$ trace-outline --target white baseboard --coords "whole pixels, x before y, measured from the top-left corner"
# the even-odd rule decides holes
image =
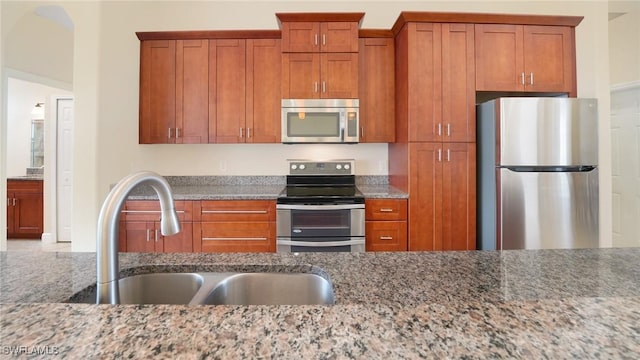
[[[42,244],[54,244],[55,242],[55,240],[51,233],[43,233],[41,238],[42,242]]]

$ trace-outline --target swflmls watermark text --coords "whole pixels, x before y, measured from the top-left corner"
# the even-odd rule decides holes
[[[0,355],[12,355],[16,356],[21,355],[58,355],[60,352],[58,347],[54,346],[0,346]]]

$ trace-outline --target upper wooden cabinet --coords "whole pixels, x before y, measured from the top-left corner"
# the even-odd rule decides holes
[[[300,52],[304,53],[319,52],[349,52],[358,53],[358,32],[359,24],[365,13],[276,13],[281,25],[282,35],[282,51],[286,53],[291,52]]]
[[[244,142],[246,135],[245,119],[246,73],[245,65],[246,59],[246,39],[223,39],[221,40],[210,41],[209,50],[209,117],[209,143],[235,143]]]
[[[280,31],[219,31],[215,32],[183,32],[137,33],[141,41],[139,143],[144,144],[187,143],[207,143],[280,142],[280,87],[276,85],[281,81]]]
[[[575,73],[575,47],[574,28],[567,26],[545,26],[523,25],[493,24],[479,24],[475,26],[476,40],[476,90],[481,91],[515,91],[538,92],[559,92],[575,94],[576,90]]]
[[[358,52],[358,22],[283,22],[282,26],[283,52]]]
[[[336,98],[358,98],[358,53],[283,53],[282,58],[282,98],[291,99]]]
[[[281,81],[281,41],[277,39],[247,39],[246,48],[247,52],[246,59],[246,133],[245,142],[256,143],[280,143],[281,111],[281,89],[278,85]]]
[[[176,40],[151,40],[141,42],[140,65],[140,90],[139,113],[139,143],[143,144],[162,143],[172,143],[172,136],[169,132],[175,130],[176,92]]]
[[[474,39],[473,24],[427,23],[407,23],[396,37],[396,87],[397,97],[396,110],[397,141],[408,142],[442,141],[447,142],[475,142]]]
[[[360,142],[373,143],[389,143],[395,141],[395,81],[394,70],[395,66],[394,53],[394,39],[389,37],[360,38],[359,63],[359,94],[360,106],[359,110],[360,120]]]
[[[358,98],[358,29],[363,13],[280,13],[276,15],[281,23],[282,35],[282,98],[306,99],[321,98]]]

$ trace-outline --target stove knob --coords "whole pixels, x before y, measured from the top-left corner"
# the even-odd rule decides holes
[[[336,167],[337,170],[341,170],[342,169],[342,165],[341,164],[337,164]]]
[[[344,167],[345,170],[349,170],[350,169],[350,165],[349,164],[345,164]]]
[[[304,170],[306,167],[304,164],[300,164],[299,167],[300,170]]]
[[[296,170],[298,167],[296,164],[292,164],[291,167],[292,170]]]

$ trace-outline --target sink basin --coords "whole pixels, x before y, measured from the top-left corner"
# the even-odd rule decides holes
[[[119,280],[120,292],[120,304],[188,304],[202,286],[204,282],[203,276],[196,273],[152,273],[125,277]]]
[[[221,282],[208,294],[203,303],[211,305],[286,305],[321,304],[333,304],[335,300],[332,287],[329,281],[318,275],[302,273],[291,274],[283,273],[243,273],[228,277]]]
[[[331,282],[319,275],[308,273],[271,273],[267,272],[253,273],[223,272],[200,272],[196,273],[155,273],[135,275],[124,277],[119,280],[120,304],[178,304],[201,305],[313,305],[317,304],[326,305],[334,304],[335,300]],[[69,302],[96,303],[95,286],[82,291],[74,295]]]

